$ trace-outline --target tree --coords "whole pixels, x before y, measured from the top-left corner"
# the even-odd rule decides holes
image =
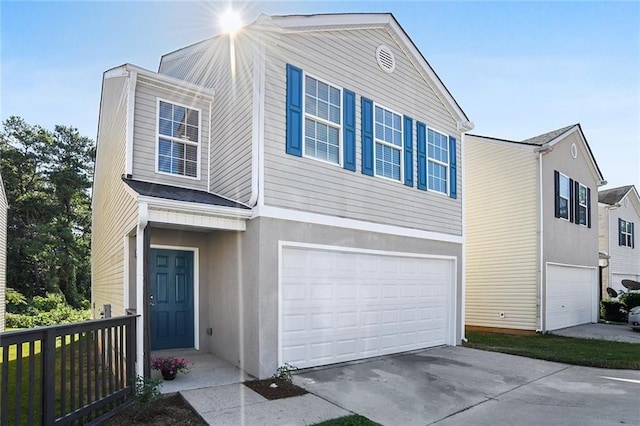
[[[4,122],[0,138],[0,167],[9,203],[7,255],[7,285],[30,297],[61,291],[69,304],[76,306],[84,299],[88,298],[90,290],[90,191],[95,151],[93,141],[80,135],[74,127],[58,126],[51,132],[39,126],[30,125],[18,117],[11,117]]]

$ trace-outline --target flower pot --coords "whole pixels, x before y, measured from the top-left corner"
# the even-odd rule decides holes
[[[178,371],[174,371],[176,370],[171,371],[167,369],[161,369],[161,373],[163,377],[164,380],[174,380]]]

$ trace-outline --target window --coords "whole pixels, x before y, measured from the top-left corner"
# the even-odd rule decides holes
[[[304,104],[305,116],[304,139],[304,155],[310,157],[336,164],[340,164],[341,105],[341,89],[318,80],[309,76],[305,76],[305,97]]]
[[[570,179],[566,176],[562,174],[559,174],[559,217],[569,220],[569,211],[571,192],[570,187],[571,189]]]
[[[623,219],[619,219],[619,245],[634,248],[634,224]]]
[[[399,181],[401,180],[403,142],[402,131],[402,116],[384,108],[376,105],[374,114],[375,144],[375,175],[384,177]]]
[[[588,220],[587,218],[588,206],[587,187],[581,184],[577,184],[577,190],[578,196],[576,214],[576,219],[575,221],[577,224],[586,226]]]
[[[428,189],[446,194],[447,192],[447,181],[449,162],[449,146],[448,137],[431,129],[428,129],[427,144],[427,174],[427,179]]]
[[[161,172],[196,178],[198,174],[198,153],[200,130],[200,111],[194,109],[160,100],[158,104],[158,145],[157,170]]]

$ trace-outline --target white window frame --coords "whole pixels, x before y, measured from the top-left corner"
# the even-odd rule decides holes
[[[622,246],[632,248],[632,244],[631,243],[633,239],[633,234],[630,228],[631,228],[631,224],[632,222],[627,221],[621,218],[620,219],[620,225],[622,225],[621,229],[618,231],[622,234],[623,238],[623,242]]]
[[[319,78],[312,74],[303,71],[302,86],[302,99],[303,121],[302,125],[303,151],[303,157],[308,158],[335,166],[342,167],[343,163],[343,127],[344,115],[343,88],[326,80]],[[306,77],[309,77],[319,82],[323,83],[340,91],[340,123],[339,125],[329,120],[324,119],[318,116],[308,113],[306,109]],[[338,163],[333,162],[307,154],[306,133],[306,121],[307,119],[338,129]]]
[[[571,179],[566,175],[558,171],[559,175],[558,184],[558,189],[559,199],[567,199],[567,218],[563,217],[560,212],[560,210],[558,214],[560,214],[559,219],[563,220],[570,221],[570,217],[571,205],[572,202],[571,197]],[[562,186],[561,181],[563,177],[567,179],[569,193],[567,197],[564,197],[561,190]]]
[[[438,194],[449,195],[450,189],[450,166],[449,137],[448,135],[433,128],[427,127],[425,136],[426,140],[425,152],[426,156],[426,181],[427,191],[433,192]],[[447,143],[447,162],[445,163],[437,159],[433,158],[429,156],[429,130],[442,136],[446,139]],[[445,167],[445,176],[446,180],[445,185],[445,192],[440,191],[434,189],[429,186],[429,175],[431,170],[430,163],[434,163]]]
[[[201,180],[201,159],[202,122],[202,109],[180,103],[170,100],[158,97],[156,100],[156,117],[155,126],[156,130],[155,147],[155,172],[159,174],[193,180]],[[193,110],[198,112],[198,140],[195,142],[171,136],[160,134],[160,102],[163,102]],[[197,150],[196,177],[162,171],[159,168],[159,150],[160,138],[161,138],[186,145],[196,146]]]
[[[388,180],[392,182],[403,183],[404,171],[404,116],[400,113],[375,102],[373,102],[373,118],[372,122],[373,126],[373,161],[374,175],[377,177]],[[401,144],[398,146],[376,137],[376,122],[375,115],[376,107],[377,107],[390,112],[400,117]],[[379,174],[377,169],[376,142],[400,151],[400,166],[399,179],[395,179]]]
[[[578,209],[574,212],[575,218],[575,222],[580,226],[588,227],[589,217],[588,219],[589,211],[588,200],[587,198],[588,190],[586,186],[578,182],[578,189],[577,194],[574,195],[578,201]],[[580,223],[580,210],[584,207],[585,215],[585,223]],[[580,201],[580,191],[584,188],[585,194],[585,202],[583,205]]]

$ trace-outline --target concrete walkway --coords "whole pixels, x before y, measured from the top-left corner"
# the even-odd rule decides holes
[[[593,339],[615,341],[621,342],[640,343],[640,331],[635,331],[628,326],[619,324],[595,323],[597,324],[587,324],[556,330],[550,333],[562,336],[572,337]]]

